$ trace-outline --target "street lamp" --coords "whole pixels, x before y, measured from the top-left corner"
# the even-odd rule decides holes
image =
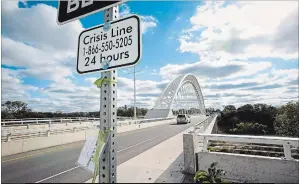
[[[135,69],[135,65],[134,67],[134,71],[131,73],[126,73],[128,74],[132,74],[133,72],[134,76],[134,80],[133,78],[134,82],[134,119],[136,119],[136,73],[141,73],[142,72],[144,71],[138,71],[136,72]]]

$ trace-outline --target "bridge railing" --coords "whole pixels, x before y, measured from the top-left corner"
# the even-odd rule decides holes
[[[8,121],[4,120],[4,122],[2,119],[1,124],[3,126],[15,126],[27,124],[44,124],[59,123],[74,122],[91,121],[98,121],[101,119],[99,118],[92,118],[82,117],[80,118],[60,118],[54,119],[56,118],[50,119],[35,119],[29,120],[31,119],[12,120]]]
[[[92,121],[99,121],[100,119],[101,118],[91,117],[62,117],[60,118],[33,118],[15,119],[2,119],[1,121],[1,125],[4,126],[15,126],[27,124],[43,124],[60,123],[73,122]],[[126,120],[132,120],[132,117],[126,117],[118,116],[117,119],[121,121]]]
[[[204,132],[208,127],[213,119],[217,117],[215,116],[209,116],[211,117],[207,117],[204,121],[200,122],[193,126],[193,130],[189,131],[192,133],[197,133]]]
[[[145,123],[149,123],[159,121],[168,120],[175,119],[173,118],[155,118],[151,119],[144,119],[130,120],[120,121],[118,122],[118,126],[129,125],[138,124]]]
[[[7,129],[3,129],[2,127],[1,134],[1,138],[2,142],[4,142],[12,140],[16,140],[24,138],[30,138],[44,136],[48,136],[51,134],[56,134],[63,133],[80,131],[88,129],[92,129],[96,127],[96,126],[99,127],[99,118],[93,119],[93,118],[90,120],[97,120],[96,123],[91,123],[91,125],[82,124],[73,126],[66,128],[54,128],[49,126],[48,128],[32,129],[12,129],[14,128]],[[144,119],[134,120],[118,121],[117,126],[126,126],[130,125],[146,123],[150,123],[159,121],[175,119],[173,118],[156,118],[154,119]]]
[[[89,126],[83,126],[79,127],[63,128],[56,128],[45,130],[29,130],[25,132],[12,132],[4,134],[1,135],[1,141],[3,142],[7,142],[13,140],[17,140],[24,139],[28,138],[41,137],[59,134],[75,132],[83,131],[92,128]]]
[[[200,134],[197,134],[200,139],[203,140],[203,146],[202,150],[203,152],[207,152],[208,151],[208,147],[209,141],[221,141],[228,142],[249,143],[258,144],[275,145],[283,145],[284,155],[286,159],[292,159],[291,151],[291,147],[298,148],[299,146],[299,138],[281,137],[260,136],[237,135],[232,135],[212,134],[204,134],[198,133]]]
[[[208,117],[203,121],[195,125],[192,130],[187,133],[183,134],[183,141],[184,161],[184,171],[187,173],[194,174],[196,170],[196,154],[198,151],[200,142],[201,142],[198,137],[197,134],[206,132],[211,133],[215,122],[217,117],[217,115],[213,115],[213,116]]]

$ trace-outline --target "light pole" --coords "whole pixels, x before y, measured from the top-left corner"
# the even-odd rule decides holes
[[[126,73],[128,74],[132,74],[133,72],[134,76],[133,78],[134,82],[134,119],[136,119],[136,73],[142,73],[141,72],[143,71],[138,71],[136,72],[135,69],[135,65],[134,67],[134,71],[131,73]]]
[[[136,78],[135,65],[134,67],[134,73],[133,71],[134,75],[134,119],[136,119]]]

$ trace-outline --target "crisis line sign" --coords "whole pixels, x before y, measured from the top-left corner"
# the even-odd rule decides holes
[[[137,64],[141,56],[141,34],[140,19],[137,15],[133,15],[128,17],[114,21],[110,22],[110,28],[104,30],[104,24],[83,31],[79,36],[78,44],[77,63],[77,72],[81,74],[90,72],[101,71],[109,71],[118,68],[133,66]]]

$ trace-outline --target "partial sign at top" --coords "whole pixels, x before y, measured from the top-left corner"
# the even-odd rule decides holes
[[[77,70],[79,74],[98,71],[108,71],[113,70],[117,68],[132,66],[136,65],[139,60],[141,56],[141,34],[140,19],[137,15],[133,15],[128,17],[111,22],[109,29],[104,29],[104,24],[83,31],[79,36],[78,42],[77,65]]]
[[[93,13],[107,9],[122,3],[126,1],[124,0],[113,1],[107,0],[59,0],[58,10],[57,23],[60,25],[64,24],[83,17]]]

